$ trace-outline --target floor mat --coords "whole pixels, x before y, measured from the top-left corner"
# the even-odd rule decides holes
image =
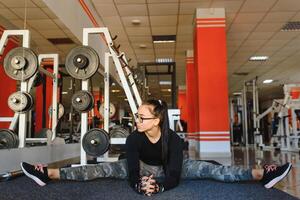
[[[226,200],[235,200],[242,199],[257,200],[261,199],[266,200],[270,199],[271,200],[292,200],[298,199],[288,194],[276,189],[266,189],[261,185],[257,183],[223,183],[215,181],[205,180],[183,180],[178,187],[160,194],[157,194],[151,197],[151,198],[137,194],[129,187],[127,181],[110,179],[100,179],[86,182],[64,181],[55,181],[48,184],[47,186],[41,187],[36,184],[30,179],[24,176],[10,181],[0,183],[0,200],[33,200],[37,199],[42,200],[59,200],[75,200],[83,199],[87,200],[120,199],[128,200],[137,199],[168,199],[188,200],[192,199],[211,200],[219,199]]]

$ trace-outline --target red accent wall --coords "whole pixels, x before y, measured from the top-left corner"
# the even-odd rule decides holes
[[[12,49],[18,46],[18,41],[15,41],[15,39],[8,39],[8,41],[3,53],[3,54],[0,58],[0,88],[1,86],[0,93],[0,117],[13,117],[14,113],[8,106],[7,104],[7,100],[10,94],[16,91],[16,81],[7,76],[5,72],[2,64],[4,60],[5,55]],[[10,124],[10,122],[0,122],[0,128],[8,128]],[[0,36],[1,38],[4,28],[0,26]]]
[[[198,109],[198,91],[197,86],[198,88],[197,82],[198,78],[197,77],[197,70],[194,64],[194,57],[187,57],[186,60],[186,101],[187,107],[186,105],[187,121],[187,129],[189,133],[193,133],[199,131],[198,126],[198,114],[199,116]]]
[[[186,91],[184,90],[179,90],[178,93],[178,107],[180,110],[180,114],[181,112],[180,117],[182,121],[183,119],[186,123],[188,119],[186,102]]]
[[[49,108],[52,104],[52,96],[53,82],[52,78],[48,77],[44,75],[45,77],[45,87],[46,91],[45,92],[46,96],[43,96],[43,84],[37,87],[36,87],[35,112],[36,110],[35,118],[36,116],[35,123],[35,131],[36,133],[40,131],[43,128],[51,128],[52,124],[50,120],[48,112]],[[53,72],[52,66],[46,66],[45,69],[50,72]],[[43,104],[44,100],[46,106],[45,115],[43,115]],[[45,127],[43,127],[42,123],[45,116],[46,122]],[[58,93],[61,93],[59,91],[58,89]],[[59,94],[58,95],[58,100],[59,98]]]

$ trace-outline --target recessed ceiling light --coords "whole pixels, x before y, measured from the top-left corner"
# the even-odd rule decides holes
[[[143,48],[147,48],[147,45],[143,44],[140,44],[139,47],[140,48],[145,49]]]
[[[162,92],[171,92],[171,89],[161,89]]]
[[[269,59],[269,57],[267,56],[251,56],[249,59],[249,61],[265,61]]]
[[[153,43],[174,43],[176,40],[176,35],[153,35],[152,37]]]
[[[156,61],[158,63],[168,63],[173,62],[173,59],[171,58],[157,58]]]
[[[134,19],[130,22],[134,25],[140,25],[141,21],[142,20],[136,19]]]
[[[300,22],[298,21],[289,21],[291,22],[287,22],[282,28],[281,31],[299,31],[300,29]]]
[[[271,79],[267,79],[263,81],[264,84],[268,84],[273,82],[273,80]]]
[[[111,91],[113,92],[111,93],[117,93],[121,91],[116,89]]]
[[[159,81],[159,84],[162,85],[171,85],[173,83],[170,81]]]
[[[234,92],[233,95],[238,96],[238,95],[242,95],[242,93],[240,92]]]

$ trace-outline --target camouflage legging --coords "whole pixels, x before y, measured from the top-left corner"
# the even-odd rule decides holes
[[[244,169],[237,167],[225,166],[221,165],[217,165],[207,162],[187,159],[183,161],[182,175],[180,176],[184,179],[203,179],[207,178],[214,179],[220,181],[227,182],[244,181],[253,180],[251,169]],[[99,178],[110,178],[127,179],[128,175],[127,164],[126,158],[118,161],[114,162],[101,163],[92,165],[87,165],[74,167],[62,168],[60,170],[60,179],[65,180],[75,180],[80,181],[91,180]],[[148,176],[152,174],[156,178],[160,178],[164,177],[164,173],[161,166],[154,166],[148,165],[140,161],[140,176]]]

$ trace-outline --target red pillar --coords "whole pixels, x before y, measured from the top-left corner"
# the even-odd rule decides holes
[[[16,91],[16,81],[7,76],[5,72],[2,64],[4,60],[5,55],[12,49],[18,46],[18,42],[19,43],[15,37],[10,37],[8,40],[3,52],[3,54],[0,58],[0,83],[1,87],[0,94],[0,117],[12,117],[14,116],[14,112],[8,107],[7,102],[9,95]],[[0,128],[8,128],[10,124],[10,122],[1,122],[0,120]],[[0,27],[0,37],[1,37],[4,30],[5,30],[1,25]]]
[[[228,106],[228,87],[227,72],[226,49],[225,11],[223,8],[213,8],[211,9],[197,9],[196,16],[196,22],[194,43],[195,57],[195,65],[198,71],[198,92],[199,96],[198,100],[199,110],[199,119],[198,119],[200,134],[198,139],[200,143],[200,154],[211,155],[230,155],[229,115]]]
[[[187,121],[187,112],[186,97],[186,90],[184,89],[180,89],[179,87],[178,94],[178,109],[180,109],[180,119],[185,121],[186,123]]]
[[[194,61],[194,57],[193,50],[188,50],[186,53],[186,101],[188,106],[187,107],[187,119],[188,133],[194,133],[198,132],[198,91],[197,86],[198,88],[197,81],[198,83],[197,73],[197,69],[195,68]]]

